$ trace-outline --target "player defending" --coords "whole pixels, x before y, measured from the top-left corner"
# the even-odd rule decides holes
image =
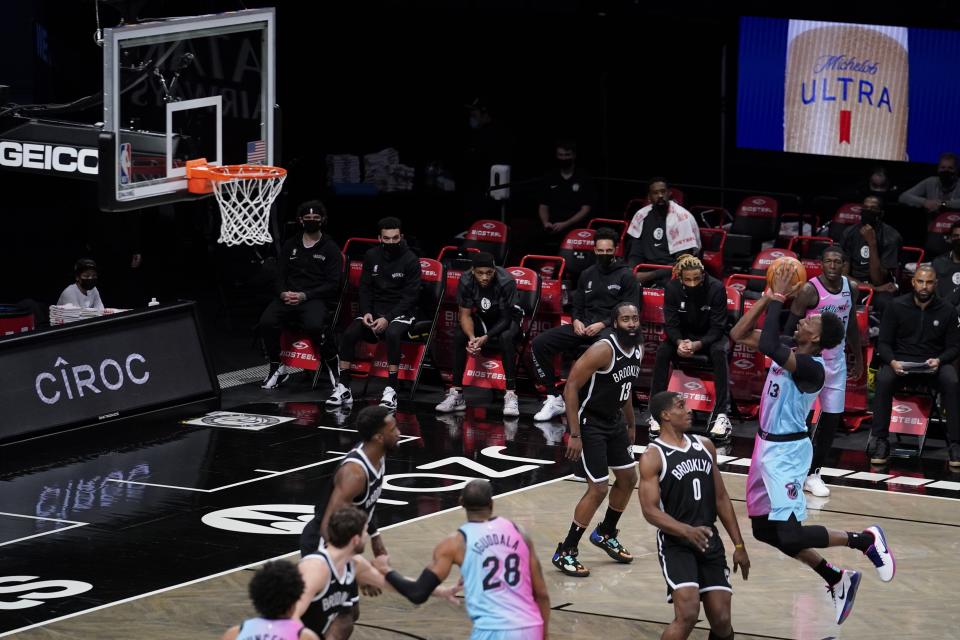
[[[733,564],[735,573],[741,567],[744,580],[748,577],[750,563],[732,504],[720,474],[716,469],[716,449],[708,439],[688,435],[693,416],[679,393],[664,391],[655,395],[650,402],[651,416],[660,424],[660,434],[641,457],[639,497],[645,519],[658,529],[657,539],[661,568],[667,584],[668,602],[673,601],[676,619],[664,630],[660,640],[686,640],[698,621],[701,600],[710,624],[710,640],[732,640],[731,609],[732,590],[724,546],[714,525],[718,516],[734,543]]]
[[[832,531],[822,526],[801,526],[807,515],[803,485],[812,457],[812,444],[807,433],[806,418],[814,401],[824,384],[825,375],[821,350],[837,347],[843,339],[845,328],[839,317],[830,311],[799,320],[792,344],[781,343],[779,321],[784,301],[801,286],[794,283],[796,267],[788,262],[773,275],[770,290],[732,327],[731,337],[739,343],[761,351],[775,362],[768,371],[761,398],[759,425],[747,481],[747,505],[755,538],[808,565],[826,581],[835,606],[837,625],[849,616],[861,578],[860,572],[834,567],[813,550],[836,546],[847,546],[861,551],[871,560],[884,582],[892,580],[895,570],[894,559],[881,528],[875,525],[861,532]],[[763,311],[766,316],[762,332],[753,329]]]
[[[567,449],[567,459],[580,459],[588,477],[587,491],[576,506],[574,517],[566,538],[558,544],[551,563],[566,575],[585,578],[590,572],[577,560],[579,540],[608,492],[608,470],[613,469],[615,480],[604,519],[590,535],[590,542],[603,550],[618,563],[631,563],[634,557],[619,543],[617,524],[628,503],[637,479],[633,454],[631,448],[635,438],[635,423],[632,398],[642,358],[639,329],[640,325],[638,306],[631,302],[620,302],[612,310],[612,327],[574,363],[564,390],[564,398],[570,434]]]

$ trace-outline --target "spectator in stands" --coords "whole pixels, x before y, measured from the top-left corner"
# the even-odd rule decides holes
[[[680,255],[698,253],[701,247],[699,228],[693,215],[683,207],[671,199],[670,186],[664,178],[657,177],[650,180],[648,191],[649,204],[638,211],[631,220],[627,233],[632,239],[628,256],[628,264],[632,268],[641,263],[672,265]],[[671,276],[671,268],[664,269],[638,272],[637,279],[643,285],[654,283],[662,287]]]
[[[715,402],[710,437],[719,440],[727,440],[732,432],[732,426],[727,414],[729,410],[729,345],[727,321],[728,316],[726,291],[722,282],[706,274],[703,263],[694,256],[685,253],[678,258],[673,268],[673,279],[666,283],[664,294],[664,314],[666,339],[661,341],[657,349],[650,394],[650,398],[667,389],[671,365],[687,360],[698,354],[706,355],[712,367],[715,383]],[[648,416],[651,440],[658,436],[660,428],[654,416]]]
[[[869,196],[877,196],[883,205],[891,205],[897,202],[899,190],[891,181],[884,166],[875,167],[867,180],[859,182],[843,194],[844,200],[860,201]]]
[[[478,97],[465,105],[467,127],[465,133],[460,166],[456,176],[456,188],[463,198],[464,223],[468,225],[480,218],[500,217],[500,206],[487,194],[490,183],[490,167],[495,164],[510,164],[512,156],[512,142],[514,137],[500,115],[486,98]]]
[[[330,236],[321,231],[327,220],[327,212],[322,202],[315,200],[301,203],[296,213],[303,232],[287,240],[281,249],[278,259],[278,271],[274,286],[275,296],[262,313],[259,324],[259,332],[270,363],[268,373],[261,387],[274,390],[288,378],[281,368],[281,332],[283,327],[295,327],[303,331],[310,339],[316,351],[320,353],[330,373],[332,383],[336,383],[338,363],[335,345],[325,334],[329,317],[336,309],[343,275],[343,264],[339,246]]]
[[[915,382],[922,381],[938,388],[943,411],[946,415],[949,464],[952,468],[960,468],[960,384],[954,362],[960,352],[960,320],[956,309],[935,296],[936,274],[931,265],[920,265],[912,281],[913,291],[894,300],[883,315],[878,342],[878,354],[883,364],[877,375],[869,453],[872,464],[885,464],[890,456],[889,427],[894,392],[906,381]]]
[[[379,245],[368,250],[364,257],[359,292],[359,315],[345,330],[340,342],[340,381],[326,402],[328,406],[352,406],[350,366],[355,358],[357,344],[361,339],[372,343],[385,340],[387,348],[388,382],[382,393],[380,405],[390,409],[396,409],[399,365],[401,357],[401,340],[414,323],[420,296],[421,274],[419,258],[409,249],[401,231],[401,221],[395,217],[385,217],[378,222]]]
[[[957,156],[951,152],[945,152],[940,155],[936,175],[924,179],[900,195],[899,202],[905,205],[918,208],[922,208],[931,213],[935,213],[945,210],[960,210],[960,183],[958,179]]]
[[[498,345],[502,358],[506,390],[504,396],[503,416],[508,417],[519,417],[518,398],[516,392],[516,341],[520,331],[520,321],[522,314],[519,306],[516,281],[502,268],[495,265],[493,256],[485,251],[472,254],[472,269],[463,275],[458,284],[457,297],[459,320],[454,337],[454,352],[453,381],[443,401],[435,407],[437,411],[444,413],[464,410],[466,406],[462,391],[462,384],[468,355],[478,356],[488,342]]]
[[[98,274],[98,269],[96,264],[92,259],[79,259],[75,264],[74,269],[76,282],[65,288],[59,298],[57,304],[62,305],[72,304],[77,307],[103,311],[104,306],[97,288]]]
[[[575,142],[562,140],[555,145],[556,168],[550,171],[545,178],[539,201],[539,218],[544,231],[542,243],[544,250],[555,253],[563,238],[570,229],[585,226],[592,210],[593,190],[588,179],[576,165],[577,152]]]
[[[868,196],[863,200],[860,223],[852,226],[845,231],[840,245],[850,259],[850,275],[857,281],[870,284],[874,289],[873,305],[878,315],[882,315],[883,311],[898,291],[894,278],[895,273],[899,266],[899,248],[902,244],[902,238],[898,231],[883,221],[884,212],[881,200],[875,196]]]
[[[599,333],[610,326],[612,309],[620,302],[640,303],[638,285],[629,268],[614,256],[618,239],[617,233],[607,227],[596,231],[594,251],[597,262],[581,273],[573,297],[573,323],[559,326],[540,333],[532,342],[532,354],[533,370],[538,384],[544,386],[548,395],[541,409],[533,418],[537,421],[546,421],[565,414],[565,406],[561,392],[556,386],[554,367],[554,359],[557,353],[573,353],[574,349],[591,345],[601,337]]]
[[[937,276],[937,294],[942,300],[955,307],[960,306],[960,222],[956,222],[951,225],[947,238],[951,249],[948,253],[940,255],[931,262]]]

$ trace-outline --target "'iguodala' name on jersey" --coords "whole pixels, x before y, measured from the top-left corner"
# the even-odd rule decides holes
[[[501,534],[487,534],[478,539],[474,544],[473,548],[478,554],[483,552],[488,548],[495,545],[505,546],[515,551],[519,545],[519,540],[514,540],[511,535]]]

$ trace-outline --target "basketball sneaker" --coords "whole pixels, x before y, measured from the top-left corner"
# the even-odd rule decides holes
[[[617,538],[619,530],[614,530],[612,535],[602,534],[597,526],[591,534],[589,539],[592,544],[603,550],[613,559],[621,563],[631,563],[634,557],[622,546]]]
[[[869,558],[876,568],[880,579],[884,582],[890,582],[893,578],[895,574],[896,566],[894,557],[888,545],[882,528],[877,525],[873,525],[864,531],[873,534],[874,542],[864,553]]]
[[[561,549],[562,543],[559,543],[552,559],[553,565],[566,575],[574,577],[587,577],[591,573],[577,559],[578,553],[578,549],[566,550]]]
[[[534,416],[534,421],[548,421],[555,417],[564,415],[565,411],[565,404],[561,395],[550,395],[545,400],[541,409]]]
[[[841,580],[837,585],[827,587],[835,607],[836,621],[838,625],[843,623],[852,611],[856,594],[861,580],[861,574],[857,571],[843,569]]]
[[[331,394],[325,402],[326,406],[345,406],[352,405],[353,401],[352,395],[349,389],[341,383],[338,383]]]

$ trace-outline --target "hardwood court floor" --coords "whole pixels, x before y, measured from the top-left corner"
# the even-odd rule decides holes
[[[810,523],[851,531],[878,522],[886,531],[897,562],[897,576],[890,584],[881,583],[868,559],[850,549],[829,549],[823,555],[833,562],[865,573],[852,615],[840,628],[832,623],[833,609],[820,578],[807,568],[752,539],[743,501],[745,475],[723,474],[740,519],[753,567],[748,583],[734,575],[733,621],[738,638],[814,640],[841,638],[882,640],[956,637],[960,616],[956,606],[956,578],[960,571],[960,506],[955,500],[833,486],[833,496],[825,502],[810,498]],[[672,616],[672,607],[665,602],[665,588],[656,557],[654,530],[643,521],[635,499],[621,520],[621,539],[637,558],[632,565],[617,565],[587,543],[582,545],[581,558],[594,574],[586,579],[565,578],[549,564],[549,557],[558,540],[565,534],[574,505],[585,487],[578,482],[560,481],[497,499],[495,512],[518,522],[531,533],[544,568],[553,607],[550,629],[553,640],[657,638]],[[17,640],[72,638],[131,638],[165,640],[170,637],[213,638],[251,613],[245,590],[251,571],[242,571],[17,634]],[[395,595],[362,600],[360,625],[352,637],[362,640],[417,638],[436,640],[467,638],[470,624],[463,609],[435,599],[418,608]],[[429,559],[433,544],[462,523],[463,511],[453,510],[393,528],[384,534],[394,567],[415,576]],[[703,621],[691,637],[702,640],[708,636]]]

